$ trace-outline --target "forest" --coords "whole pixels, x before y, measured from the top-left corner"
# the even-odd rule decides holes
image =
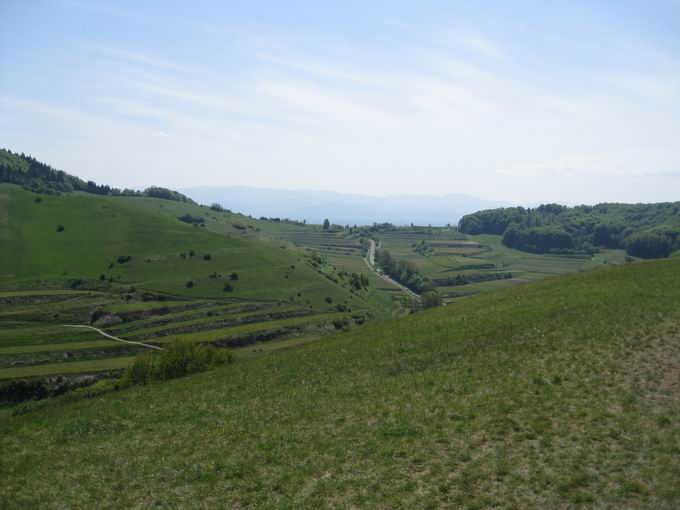
[[[183,202],[194,203],[191,199],[180,193],[166,188],[152,186],[143,191],[128,189],[121,189],[105,185],[99,185],[95,182],[90,180],[86,181],[61,170],[56,170],[51,166],[23,153],[13,153],[9,150],[0,149],[0,182],[5,182],[22,186],[24,189],[38,193],[49,194],[69,193],[77,191],[101,195],[128,196],[143,196]]]
[[[578,254],[591,255],[601,248],[624,249],[629,255],[642,258],[665,258],[680,249],[680,201],[654,204],[633,204],[605,203],[589,206],[569,207],[557,204],[546,204],[535,208],[513,207],[485,210],[464,216],[460,221],[458,227],[460,231],[469,234],[491,234],[502,235],[503,244],[512,248],[535,253]]]

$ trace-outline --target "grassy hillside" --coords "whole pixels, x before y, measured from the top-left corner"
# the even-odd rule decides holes
[[[275,245],[270,245],[235,236],[228,237],[205,231],[156,212],[171,202],[141,197],[106,197],[83,194],[68,196],[41,196],[41,202],[34,202],[36,195],[13,186],[0,187],[0,194],[4,195],[2,215],[8,218],[8,240],[11,247],[2,266],[0,277],[4,281],[48,279],[113,277],[116,282],[143,283],[144,288],[187,294],[193,297],[223,296],[223,282],[207,278],[213,272],[238,272],[243,282],[236,291],[242,297],[286,298],[299,287],[318,280],[318,289],[309,289],[318,292],[333,288],[322,280],[309,275],[314,271],[302,266],[289,271],[289,278],[283,278],[288,269],[299,261],[299,257]],[[194,280],[194,286],[190,292],[184,287],[188,279]],[[118,262],[119,256],[131,256],[128,262]],[[200,208],[186,203],[185,209]],[[210,255],[210,260],[204,260],[205,255]],[[61,224],[63,231],[57,232]]]
[[[375,322],[353,332],[259,358],[243,359],[231,366],[195,376],[73,402],[55,402],[23,415],[5,417],[0,423],[4,454],[0,458],[0,500],[5,508],[91,506],[106,501],[109,506],[346,507],[532,507],[555,508],[576,506],[675,507],[680,495],[680,384],[680,259],[592,271],[483,294],[447,306],[389,322]]]
[[[314,264],[300,249],[265,236],[248,235],[247,219],[233,214],[211,210],[192,203],[133,196],[107,196],[83,193],[64,195],[39,195],[9,184],[0,184],[0,379],[61,373],[79,373],[123,368],[138,349],[105,339],[93,331],[75,333],[63,324],[93,324],[122,339],[163,343],[174,338],[238,345],[294,336],[320,335],[364,321],[374,308],[362,290],[355,290],[331,268]],[[204,219],[203,226],[193,226],[177,219],[186,214]]]

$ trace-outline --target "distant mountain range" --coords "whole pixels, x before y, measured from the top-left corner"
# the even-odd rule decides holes
[[[400,225],[410,224],[443,226],[450,223],[454,226],[463,215],[483,209],[497,208],[508,204],[482,199],[462,194],[451,194],[444,196],[418,195],[399,195],[382,197],[326,191],[292,190],[257,188],[236,186],[228,187],[212,187],[200,186],[179,190],[190,198],[200,203],[207,204],[218,203],[231,210],[256,217],[276,217],[303,220],[312,223],[321,223],[327,217],[332,223],[345,224],[367,224],[387,222]]]

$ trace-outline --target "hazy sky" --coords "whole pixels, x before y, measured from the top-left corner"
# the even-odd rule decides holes
[[[516,203],[680,200],[680,0],[639,1],[346,1],[141,2],[68,0],[36,1],[4,0],[0,1],[0,146],[31,154],[73,174],[120,187],[219,185],[322,189],[379,195],[464,193]]]

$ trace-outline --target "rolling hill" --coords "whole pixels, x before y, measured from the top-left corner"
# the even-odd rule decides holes
[[[177,380],[106,394],[74,395],[25,407],[0,421],[2,442],[0,499],[5,508],[91,506],[106,500],[108,506],[349,507],[516,507],[565,508],[577,506],[674,507],[680,484],[680,409],[678,379],[680,356],[680,260],[674,259],[600,269],[501,290],[393,321],[375,321],[360,329],[294,349],[276,351],[269,356],[239,360],[231,366]]]
[[[146,196],[118,196],[79,192],[64,194],[39,194],[12,184],[0,184],[0,379],[106,372],[124,369],[141,347],[114,341],[95,331],[75,331],[67,325],[80,324],[92,325],[120,339],[161,345],[177,338],[238,348],[273,340],[312,340],[362,323],[382,312],[374,306],[367,290],[353,288],[348,274],[341,273],[290,243],[257,233],[259,223],[243,216],[196,205],[189,201],[163,199]]]

